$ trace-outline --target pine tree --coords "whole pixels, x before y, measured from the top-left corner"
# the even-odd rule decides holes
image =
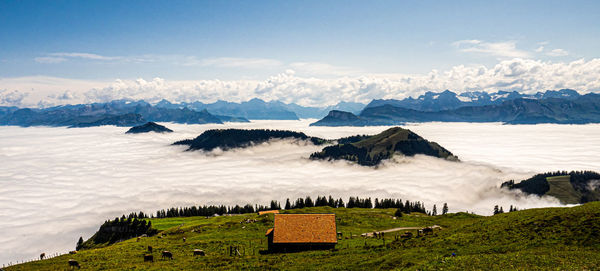
[[[432,212],[432,215],[435,216],[437,215],[437,208],[435,204],[434,204]]]
[[[82,237],[80,237],[77,243],[76,248],[77,251],[81,249],[83,244],[83,242],[84,242]]]
[[[496,205],[494,206],[494,210],[493,214],[495,215],[499,213],[499,209],[498,205]]]
[[[286,199],[285,209],[287,210],[291,209],[291,204],[289,198]]]
[[[395,215],[397,217],[402,217],[403,215],[403,210],[399,208],[399,209],[396,210]]]
[[[443,215],[447,214],[449,210],[448,209],[447,203],[444,203],[443,207],[442,212]]]

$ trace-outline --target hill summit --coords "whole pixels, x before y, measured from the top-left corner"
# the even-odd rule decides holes
[[[398,127],[394,127],[384,131],[382,133],[368,137],[352,137],[356,140],[350,140],[342,139],[337,141],[343,143],[326,147],[320,152],[316,152],[311,155],[311,159],[325,159],[332,160],[343,159],[356,162],[362,165],[373,166],[379,164],[382,160],[391,158],[396,152],[408,156],[413,156],[417,154],[422,154],[447,159],[453,161],[458,161],[458,158],[437,143],[428,141],[410,130]]]
[[[146,133],[151,132],[164,133],[168,133],[173,132],[172,130],[162,125],[160,125],[154,122],[147,122],[146,124],[130,128],[126,133],[129,134]]]

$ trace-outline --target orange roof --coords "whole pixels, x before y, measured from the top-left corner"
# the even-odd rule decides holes
[[[259,211],[258,214],[260,215],[272,213],[277,214],[279,213],[279,210],[270,210],[266,211]]]
[[[274,230],[273,243],[337,243],[336,227],[335,214],[276,214],[274,220]]]

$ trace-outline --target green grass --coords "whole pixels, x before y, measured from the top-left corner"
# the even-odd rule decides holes
[[[581,193],[577,192],[572,185],[570,181],[570,175],[566,175],[562,176],[546,177],[549,187],[549,191],[545,194],[551,196],[558,198],[562,203],[567,204],[576,204],[580,202],[582,197]]]
[[[398,219],[392,219],[394,209],[354,209],[319,207],[286,211],[290,213],[336,213],[337,227],[345,236],[332,251],[311,251],[295,253],[262,255],[257,252],[267,248],[264,232],[273,225],[273,215],[259,216],[251,214],[237,216],[205,218],[201,217],[152,219],[152,224],[158,229],[163,230],[164,238],[153,237],[143,238],[138,242],[132,239],[103,248],[82,251],[75,255],[66,255],[46,260],[13,266],[6,270],[66,270],[69,257],[78,260],[84,270],[237,270],[241,269],[256,270],[284,269],[289,270],[503,270],[511,269],[530,270],[600,270],[600,201],[570,208],[554,208],[532,209],[486,217],[462,213],[434,216],[420,214],[406,215]],[[393,233],[387,234],[385,241],[373,238],[347,237],[363,233],[398,227],[429,226],[436,224],[445,228],[429,236],[396,241]],[[142,258],[148,245],[154,246],[155,263],[144,263]],[[229,245],[239,245],[244,256],[231,258],[226,252]],[[160,250],[168,250],[174,253],[174,260],[160,260]],[[202,249],[207,252],[207,257],[192,257],[192,249]],[[247,219],[258,220],[253,223],[243,223]],[[449,256],[456,252],[456,257]],[[188,241],[182,242],[184,236]]]

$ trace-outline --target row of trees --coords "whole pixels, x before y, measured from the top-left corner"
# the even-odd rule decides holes
[[[253,206],[249,204],[242,206],[238,205],[232,206],[218,205],[209,205],[186,207],[181,207],[177,208],[173,207],[168,209],[158,210],[156,214],[155,218],[177,217],[206,216],[230,214],[237,214],[252,213],[260,211],[275,209],[280,209],[278,202],[272,201],[270,206],[257,205]]]
[[[315,207],[328,206],[334,208],[395,208],[404,213],[418,212],[425,213],[429,215],[437,215],[437,208],[435,204],[432,211],[428,211],[425,207],[424,203],[418,201],[412,202],[407,200],[404,202],[400,199],[381,199],[375,198],[374,204],[371,198],[350,197],[346,204],[342,198],[335,199],[331,196],[318,196],[314,201],[309,195],[305,198],[299,198],[292,202],[289,198],[285,201],[284,209],[297,209],[309,207]],[[247,204],[243,206],[237,205],[233,206],[217,205],[210,205],[173,208],[158,210],[153,218],[204,216],[231,214],[237,214],[252,213],[267,210],[278,210],[282,209],[278,201],[272,200],[269,205],[265,206],[261,205],[254,205]],[[141,213],[131,213],[127,218],[148,218],[148,214]],[[441,214],[446,214],[449,210],[445,202]]]
[[[506,211],[504,211],[502,206],[495,205],[494,207],[494,211],[493,213],[494,215],[503,213]],[[511,205],[510,206],[509,211],[507,212],[511,212],[518,211],[518,208]]]

